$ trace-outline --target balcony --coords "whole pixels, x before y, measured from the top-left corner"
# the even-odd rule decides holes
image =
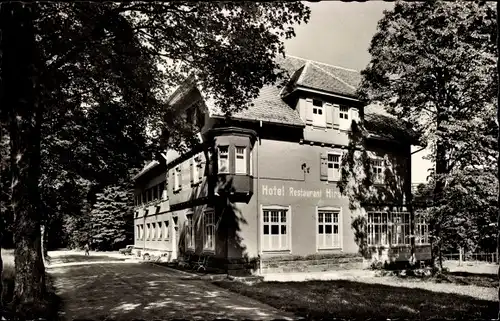
[[[248,202],[253,194],[253,176],[248,175],[234,174],[217,174],[217,180],[215,185],[214,192],[215,196],[221,196],[228,197],[231,201],[240,202]]]

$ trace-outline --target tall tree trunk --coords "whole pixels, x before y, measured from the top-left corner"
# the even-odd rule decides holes
[[[498,0],[497,2],[497,61],[497,125],[500,126],[500,65],[500,59],[498,59],[500,56],[500,2]],[[499,207],[497,217],[497,249],[500,248],[500,207]],[[498,153],[498,157],[497,172],[498,178],[500,181],[500,131],[499,131],[497,140],[499,155]],[[498,289],[499,308],[498,319],[500,319],[500,283]],[[498,195],[498,199],[497,206],[500,205],[500,186],[499,188]],[[498,278],[500,282],[500,266],[499,264],[498,273]],[[497,263],[500,263],[500,261],[497,254]]]
[[[45,271],[42,259],[41,244],[40,221],[41,217],[39,184],[40,170],[40,112],[37,100],[36,55],[35,32],[33,24],[35,3],[6,2],[0,5],[0,18],[2,30],[2,37],[3,61],[2,72],[4,96],[1,106],[9,111],[12,182],[11,186],[12,198],[12,210],[14,214],[15,270],[15,280],[14,295],[12,303],[19,315],[31,318],[41,315],[44,309],[45,281]]]
[[[433,195],[433,207],[438,207],[441,203],[443,193],[445,185],[444,178],[443,177],[447,170],[446,157],[446,149],[444,145],[443,147],[442,139],[438,136],[436,151],[435,181],[435,185]],[[434,268],[436,261],[436,253],[439,259],[440,258],[441,238],[441,227],[439,222],[441,221],[436,215],[434,212],[430,221],[430,228],[433,234],[431,241],[431,255],[432,265]],[[442,129],[440,125],[442,120],[438,120],[438,132]],[[441,264],[441,258],[440,261],[440,268],[442,268]]]

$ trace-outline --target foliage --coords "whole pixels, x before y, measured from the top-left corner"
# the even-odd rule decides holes
[[[472,239],[477,245],[480,229],[479,222],[488,220],[496,206],[492,200],[492,193],[498,188],[490,173],[496,173],[496,148],[498,127],[494,120],[497,77],[496,68],[496,13],[493,6],[486,2],[427,1],[410,3],[400,2],[379,21],[377,33],[373,37],[369,50],[372,57],[370,64],[362,73],[363,79],[359,93],[369,102],[382,104],[389,113],[414,125],[431,151],[431,161],[436,165],[429,182],[433,187],[433,206],[427,210],[435,249],[442,249],[447,243],[471,247],[465,240]]]
[[[97,194],[97,201],[94,205],[90,214],[90,221],[91,229],[90,233],[91,239],[89,240],[92,248],[100,250],[117,250],[133,241],[133,193],[128,186],[108,186],[102,192]]]
[[[365,257],[369,254],[368,251],[367,227],[367,221],[365,216],[356,216],[352,221],[351,226],[354,231],[355,241],[359,249],[359,253]]]

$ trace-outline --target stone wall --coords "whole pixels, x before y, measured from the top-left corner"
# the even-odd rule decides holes
[[[275,273],[307,272],[316,272],[336,270],[357,269],[365,268],[366,264],[362,256],[358,254],[334,254],[330,255],[321,255],[305,257],[274,257],[262,259],[260,266],[260,274]]]

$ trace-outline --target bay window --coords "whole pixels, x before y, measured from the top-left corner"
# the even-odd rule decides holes
[[[221,173],[229,173],[229,146],[218,146],[218,172]]]
[[[247,174],[247,165],[246,160],[247,162],[246,153],[246,147],[242,147],[236,146],[235,149],[235,173],[238,174]]]

